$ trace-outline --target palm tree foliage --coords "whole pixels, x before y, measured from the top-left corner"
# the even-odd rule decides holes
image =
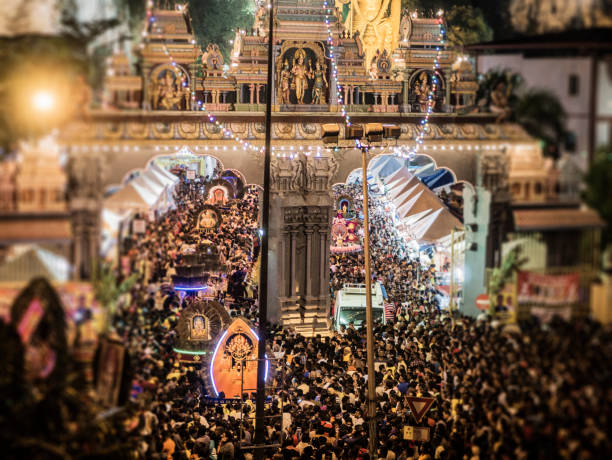
[[[504,84],[508,92],[508,105],[511,110],[511,115],[507,121],[519,123],[529,134],[542,142],[544,154],[553,157],[558,157],[560,145],[565,142],[567,136],[566,125],[567,117],[562,105],[557,96],[553,93],[547,90],[535,88],[526,88],[524,80],[521,75],[506,69],[493,69],[483,75],[479,75],[479,88],[477,94],[478,104],[481,110],[487,110],[491,101],[491,92],[500,82]]]

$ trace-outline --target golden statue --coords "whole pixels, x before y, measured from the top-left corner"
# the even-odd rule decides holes
[[[308,86],[309,72],[305,64],[306,52],[301,47],[295,51],[293,66],[291,73],[293,77],[292,87],[295,91],[296,99],[298,104],[303,104],[303,99],[305,91]]]
[[[166,70],[161,78],[152,78],[150,95],[151,99],[151,105],[153,109],[176,110],[181,110],[181,101],[185,99],[185,108],[189,109],[189,91],[184,84],[187,81],[183,78],[175,82],[176,77],[171,71]]]
[[[365,57],[364,64],[368,69],[377,50],[381,51],[386,50],[389,56],[398,46],[401,15],[401,0],[339,0],[340,5],[350,3],[350,10],[344,22],[345,30],[349,30],[352,36],[358,31],[364,47]],[[392,3],[388,15],[389,3]]]
[[[419,105],[421,112],[425,113],[427,111],[429,103],[429,96],[431,88],[428,82],[428,76],[426,72],[422,72],[419,77],[419,81],[415,85],[414,91],[417,97],[417,102]]]

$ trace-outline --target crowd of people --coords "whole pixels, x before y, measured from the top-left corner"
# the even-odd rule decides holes
[[[369,199],[371,270],[374,279],[383,285],[388,297],[388,301],[392,303],[395,311],[399,313],[402,308],[436,309],[438,305],[436,298],[435,281],[435,270],[433,265],[422,267],[419,260],[411,256],[405,240],[400,234],[384,194],[371,193]],[[330,286],[332,297],[347,283],[365,283],[365,274],[363,252],[357,251],[350,253],[331,254],[330,260]],[[347,185],[335,185],[335,196],[350,197],[356,217],[363,214],[363,203],[362,188],[360,184]]]
[[[270,324],[268,328],[268,356],[274,356],[269,385],[278,389],[266,400],[265,458],[272,460],[331,460],[536,459],[544,457],[581,460],[608,458],[612,452],[608,415],[612,407],[612,369],[607,358],[612,351],[611,333],[589,319],[576,324],[555,320],[545,326],[534,320],[521,324],[521,332],[508,330],[488,320],[446,315],[437,309],[431,295],[433,272],[415,268],[386,211],[383,197],[372,200],[372,272],[386,286],[390,299],[400,305],[394,320],[374,326],[376,372],[372,377],[367,374],[364,330],[351,327],[307,339],[291,329]],[[254,402],[248,394],[238,401],[209,399],[205,375],[199,366],[179,362],[173,350],[182,301],[167,280],[180,257],[179,249],[194,233],[198,215],[206,201],[191,189],[197,184],[178,186],[175,209],[149,223],[145,234],[133,239],[124,264],[140,277],[112,317],[113,330],[129,350],[134,392],[102,439],[122,447],[108,458],[251,460],[255,452]],[[257,227],[257,194],[248,190],[243,196],[222,205],[223,223],[208,235],[228,262],[232,291],[220,299],[230,311],[256,321],[257,307],[251,273],[258,254]],[[361,253],[332,258],[332,291],[345,282],[364,282]],[[376,379],[376,452],[368,453],[367,378]],[[409,397],[431,397],[435,402],[419,423],[410,411]],[[405,430],[410,425],[429,429],[429,441],[414,441]],[[359,216],[359,191],[353,187],[354,205]]]
[[[390,299],[401,307],[395,320],[375,328],[377,416],[377,452],[368,454],[365,333],[350,327],[326,337],[304,338],[290,329],[269,326],[269,350],[279,360],[270,384],[282,389],[267,399],[266,412],[270,417],[265,432],[267,459],[328,459],[502,459],[544,457],[575,459],[605,458],[612,446],[607,436],[611,398],[610,369],[605,357],[610,351],[610,335],[594,323],[568,324],[557,321],[543,327],[536,322],[524,324],[522,333],[508,332],[486,320],[447,317],[433,306],[433,271],[415,269],[380,196],[371,200],[373,275],[385,285]],[[247,396],[241,401],[219,403],[206,397],[205,377],[197,368],[180,364],[172,351],[173,329],[181,307],[175,294],[169,291],[162,299],[155,285],[164,279],[161,267],[171,268],[179,242],[188,235],[198,212],[198,202],[178,200],[178,209],[152,226],[131,255],[155,266],[154,275],[136,288],[129,307],[122,308],[115,319],[116,328],[130,346],[137,380],[144,391],[131,405],[125,435],[134,442],[134,454],[146,458],[252,459],[254,438],[253,403]],[[243,199],[230,202],[224,210],[224,224],[214,237],[235,270],[249,272],[255,257],[257,196],[247,194]],[[362,253],[332,257],[332,291],[346,282],[364,282]],[[426,396],[436,399],[431,409],[419,424],[411,416],[407,397]],[[430,441],[416,442],[405,437],[404,426],[429,427]],[[233,302],[227,305],[255,321],[257,304]],[[361,213],[359,189],[350,189],[357,214]]]

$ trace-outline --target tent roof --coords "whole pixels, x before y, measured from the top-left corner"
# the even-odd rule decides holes
[[[164,177],[167,181],[170,184],[174,184],[178,182],[178,177],[161,167],[154,163],[153,163],[148,166],[148,169],[150,169],[159,175]]]
[[[389,193],[390,198],[397,207],[401,205],[406,199],[414,193],[415,187],[417,187],[421,184],[419,180],[414,176],[413,178],[406,182],[403,187],[399,187]]]
[[[50,251],[35,246],[0,266],[0,280],[5,281],[29,281],[35,277],[44,277],[52,281],[67,282],[70,278],[71,267],[69,262],[63,257]]]
[[[448,170],[444,168],[440,168],[430,175],[421,178],[422,181],[431,189],[437,188],[454,182],[454,178],[452,173]]]
[[[142,197],[140,193],[139,193],[131,182],[119,189],[116,193],[112,195],[104,201],[104,207],[112,209],[144,208],[148,206],[147,202]]]
[[[422,242],[434,242],[449,235],[454,228],[461,228],[462,226],[459,220],[452,215],[446,208],[441,208],[420,220],[412,227],[412,232],[416,239]]]
[[[394,182],[404,179],[410,178],[412,175],[409,170],[405,167],[402,167],[395,172],[384,179],[385,183],[390,187],[392,187]]]
[[[395,173],[399,169],[403,168],[403,163],[399,159],[389,154],[385,160],[380,160],[376,167],[371,172],[381,177],[385,177]]]

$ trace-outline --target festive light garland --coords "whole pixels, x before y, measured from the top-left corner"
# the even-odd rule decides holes
[[[434,97],[438,84],[436,73],[439,69],[439,61],[442,51],[441,47],[444,43],[444,35],[445,31],[443,26],[442,11],[438,11],[440,28],[439,37],[439,44],[436,48],[437,53],[434,59],[432,81],[432,85],[427,98],[427,108],[425,116],[420,123],[420,129],[415,141],[415,146],[407,151],[405,147],[395,150],[394,154],[406,158],[413,157],[423,145],[423,141],[428,130],[430,116],[435,105]],[[351,122],[342,93],[342,86],[338,80],[337,59],[335,53],[335,44],[330,21],[331,10],[328,0],[324,0],[323,4],[325,12],[325,23],[327,31],[327,41],[332,74],[335,81],[337,99],[340,104],[341,113],[346,127],[351,126]],[[240,144],[244,149],[263,153],[265,147],[255,145],[234,134],[228,129],[206,108],[206,104],[201,101],[196,101],[195,83],[191,92],[192,105],[199,105],[198,110],[205,111],[209,122],[221,129],[224,136],[229,137]],[[145,27],[142,33],[143,38],[147,37],[149,26],[153,26],[156,20],[153,14],[153,0],[148,0],[146,14],[147,19]],[[276,156],[281,158],[295,159],[294,146],[289,147],[289,153],[284,153],[285,148],[281,146],[279,152],[274,146],[271,151],[277,151]],[[173,67],[179,67],[170,53],[165,43],[161,43],[163,50]],[[316,158],[321,156],[321,147],[317,147]],[[361,147],[360,143],[356,141],[356,147]],[[416,11],[411,17],[416,17]],[[302,145],[298,150],[303,151]],[[375,147],[368,147],[369,151]],[[310,153],[303,152],[306,156]],[[182,85],[186,87],[186,82]]]
[[[222,130],[224,136],[231,138],[235,141],[242,145],[244,149],[263,153],[266,147],[257,147],[239,136],[234,134],[220,122],[216,118],[210,111],[206,109],[206,105],[201,101],[196,101],[196,97],[195,82],[194,82],[191,96],[192,106],[198,105],[200,111],[205,111],[209,122],[213,124]],[[145,38],[148,34],[148,28],[153,26],[156,21],[155,17],[153,14],[153,0],[148,0],[147,3],[145,28],[142,33],[142,37]],[[178,65],[168,50],[166,43],[162,43],[162,49],[173,67],[178,67]],[[182,85],[186,88],[186,82]],[[191,76],[191,78],[195,78],[195,76]]]
[[[439,10],[437,14],[440,26],[439,37],[439,45],[435,47],[437,52],[434,58],[432,81],[432,86],[428,94],[426,115],[420,123],[421,127],[419,132],[415,140],[415,146],[407,152],[396,150],[395,155],[407,158],[414,156],[419,148],[423,145],[423,141],[429,126],[429,119],[435,105],[434,97],[438,84],[436,73],[440,66],[439,62],[442,51],[441,47],[444,43],[444,38],[445,30],[443,24],[443,11]],[[336,88],[338,101],[341,103],[341,111],[346,127],[351,126],[350,117],[346,111],[346,107],[343,102],[342,93],[342,87],[337,80],[338,74],[334,49],[334,43],[330,20],[331,9],[329,6],[328,0],[324,0],[323,4],[325,11],[325,20],[328,36],[327,40],[329,51],[329,58],[331,63],[332,71],[332,75],[336,80]],[[356,147],[361,148],[362,146],[360,142],[356,140]],[[416,18],[416,12],[413,12],[411,17]]]

